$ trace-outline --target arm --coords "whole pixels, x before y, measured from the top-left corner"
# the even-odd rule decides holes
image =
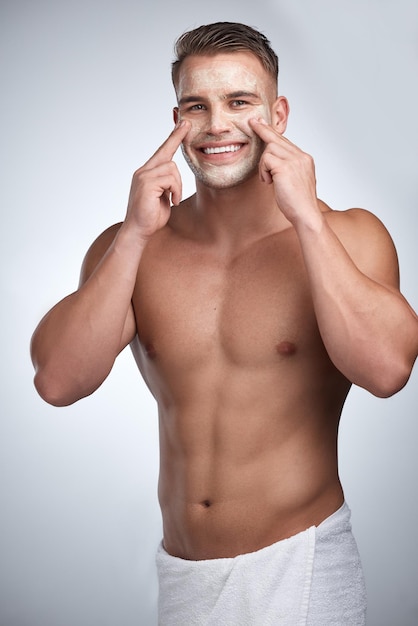
[[[374,216],[364,211],[352,210],[341,216],[331,215],[329,219],[323,213],[316,229],[299,223],[297,230],[309,276],[316,315],[322,338],[332,361],[349,380],[378,396],[387,397],[401,389],[409,378],[418,351],[418,322],[417,317],[399,291],[397,256],[391,240],[387,232]]]
[[[79,289],[59,302],[41,321],[32,337],[31,354],[35,369],[35,385],[40,395],[48,402],[57,406],[68,405],[89,394],[99,387],[111,370],[118,354],[136,335],[136,325],[131,300],[135,285],[138,268],[143,251],[149,238],[167,223],[170,213],[170,193],[174,205],[181,200],[181,178],[172,158],[188,130],[186,123],[177,126],[167,140],[148,162],[134,174],[129,199],[126,218],[122,225],[108,229],[94,243],[87,254],[82,269]]]
[[[260,163],[260,176],[264,182],[274,184],[276,200],[285,217],[292,223],[298,235],[310,282],[312,296],[319,328],[324,344],[333,363],[350,381],[367,389],[375,395],[385,397],[393,394],[405,385],[410,375],[418,350],[418,319],[399,291],[397,257],[389,235],[379,221],[368,212],[356,210],[342,214],[321,211],[316,195],[314,168],[312,159],[265,123],[253,120],[252,127],[267,145]]]

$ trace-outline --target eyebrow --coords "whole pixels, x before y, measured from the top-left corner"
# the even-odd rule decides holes
[[[247,91],[241,90],[240,91],[236,91],[226,95],[226,99],[230,99],[249,98],[257,99],[260,97],[259,94]]]
[[[247,98],[258,99],[260,98],[259,94],[243,90],[227,93],[222,99],[232,99]],[[204,101],[205,99],[204,97],[196,95],[192,95],[181,98],[178,103],[180,105],[200,101]]]

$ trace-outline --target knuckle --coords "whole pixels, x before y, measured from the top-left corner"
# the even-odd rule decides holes
[[[133,176],[133,180],[137,181],[142,178],[145,171],[146,171],[146,167],[144,166],[141,167],[134,171]]]

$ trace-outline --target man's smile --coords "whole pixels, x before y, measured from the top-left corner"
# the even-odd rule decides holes
[[[242,148],[243,144],[232,144],[228,145],[222,146],[204,147],[200,150],[205,154],[209,155],[214,154],[218,154],[230,152],[236,152],[240,150]]]

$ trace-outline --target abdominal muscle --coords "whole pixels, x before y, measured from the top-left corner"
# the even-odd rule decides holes
[[[337,472],[336,438],[343,393],[337,393],[334,400],[324,405],[322,398],[329,397],[329,390],[312,383],[307,391],[305,382],[300,390],[297,381],[278,382],[277,372],[234,372],[222,371],[217,385],[212,385],[210,373],[200,374],[201,385],[192,380],[186,398],[179,395],[175,402],[160,401],[160,466],[159,496],[163,519],[164,548],[174,556],[194,560],[230,557],[257,550],[320,523],[343,504],[343,495]]]

